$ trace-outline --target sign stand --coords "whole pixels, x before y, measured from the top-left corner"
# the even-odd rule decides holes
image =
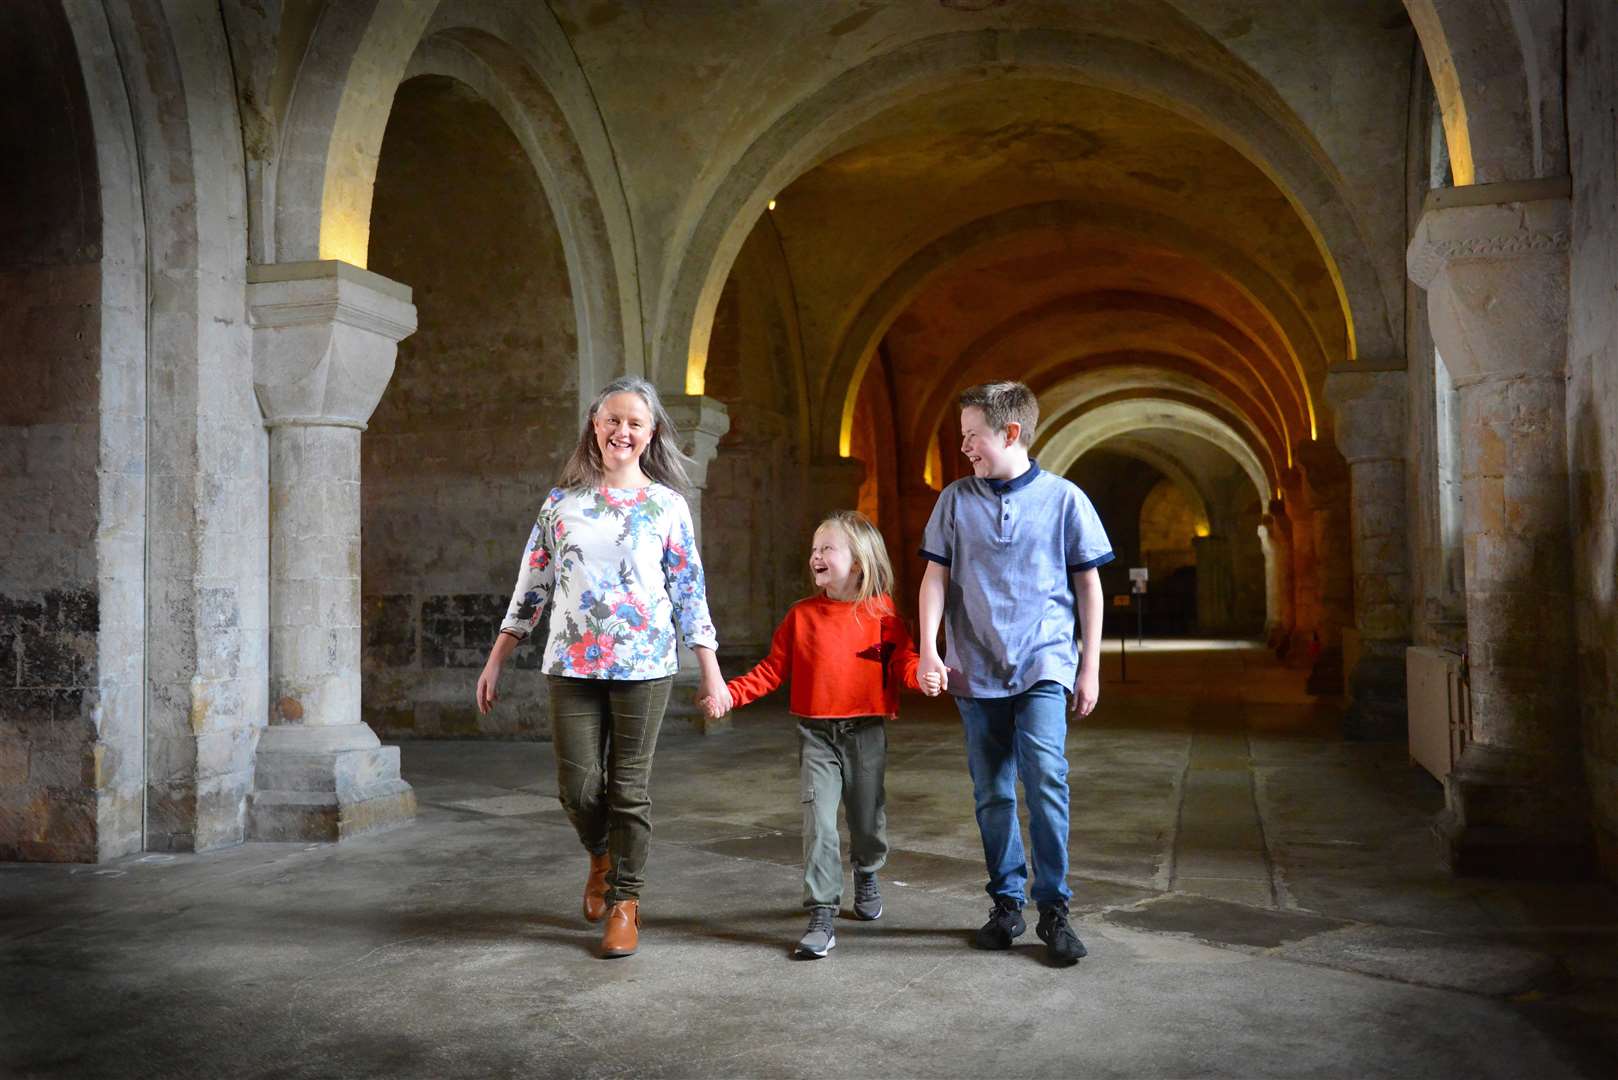
[[[1135,603],[1137,618],[1137,644],[1143,647],[1144,641],[1144,603],[1149,575],[1147,567],[1134,567],[1129,569],[1129,576],[1131,584],[1131,595]]]

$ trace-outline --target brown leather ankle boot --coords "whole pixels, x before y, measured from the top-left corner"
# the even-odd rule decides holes
[[[598,922],[604,918],[607,912],[606,896],[608,889],[606,877],[611,864],[610,855],[606,853],[590,855],[590,865],[583,896],[583,915],[590,923]]]
[[[607,958],[629,956],[637,950],[640,921],[637,900],[623,900],[612,904],[607,920],[602,941],[602,956]]]

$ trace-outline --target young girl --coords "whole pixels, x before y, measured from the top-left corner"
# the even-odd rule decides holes
[[[717,644],[706,601],[704,575],[694,540],[691,515],[680,490],[689,486],[674,429],[651,383],[631,376],[607,385],[593,403],[577,446],[541,510],[527,547],[507,615],[477,685],[477,704],[486,714],[498,699],[496,687],[503,663],[551,607],[544,661],[561,802],[590,857],[582,911],[590,922],[606,919],[601,955],[626,957],[638,948],[639,900],[651,829],[648,784],[653,755],[677,665],[676,635],[698,656],[703,695],[723,706],[731,702],[713,653]]]
[[[890,595],[894,575],[880,533],[861,513],[838,510],[824,519],[814,533],[809,563],[818,594],[794,605],[774,633],[769,654],[755,669],[727,684],[735,705],[744,705],[790,681],[790,711],[799,717],[800,772],[803,808],[804,906],[810,910],[809,926],[796,948],[799,957],[821,958],[835,946],[834,918],[840,907],[843,880],[837,823],[839,801],[846,807],[855,876],[854,914],[869,921],[883,914],[877,875],[887,856],[884,781],[886,746],[885,718],[896,716],[899,683],[917,689],[917,654],[903,621],[896,616]],[[723,699],[702,700],[710,717],[724,714]],[[942,688],[935,678],[923,689],[935,696]]]

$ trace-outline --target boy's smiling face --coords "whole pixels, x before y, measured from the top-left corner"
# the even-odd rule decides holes
[[[968,406],[961,411],[962,452],[968,459],[977,477],[989,479],[1011,479],[1023,464],[1025,457],[1017,452],[1020,425],[1013,422],[1003,431],[993,431],[979,406]]]

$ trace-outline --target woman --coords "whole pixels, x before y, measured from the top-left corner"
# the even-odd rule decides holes
[[[550,607],[550,624],[544,659],[561,802],[590,856],[582,909],[592,923],[605,917],[602,956],[625,957],[638,949],[639,901],[651,830],[648,785],[653,755],[677,666],[676,636],[695,652],[701,671],[701,693],[729,707],[730,698],[715,657],[716,637],[706,602],[704,575],[695,543],[690,510],[681,492],[689,486],[676,434],[652,384],[627,376],[611,383],[596,397],[577,446],[541,510],[528,544],[511,604],[477,687],[478,708],[486,714],[498,699],[496,689],[502,665]]]

